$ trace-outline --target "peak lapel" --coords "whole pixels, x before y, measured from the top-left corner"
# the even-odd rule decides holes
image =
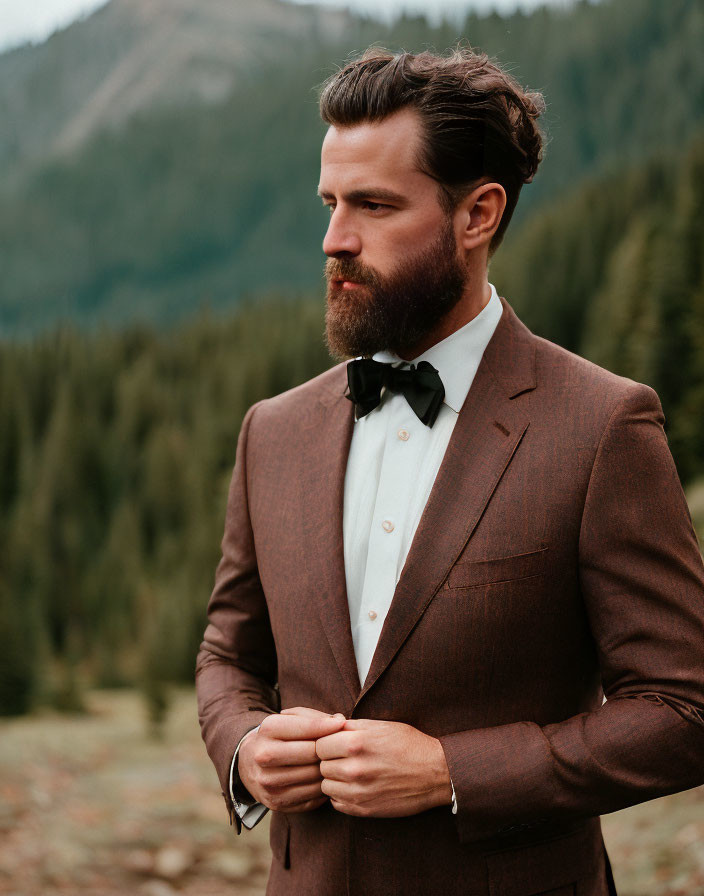
[[[371,688],[389,664],[428,606],[473,532],[492,494],[521,441],[529,423],[527,415],[513,399],[518,395],[535,387],[535,350],[532,335],[502,298],[503,314],[482,358],[474,380],[458,418],[395,591],[360,698]]]

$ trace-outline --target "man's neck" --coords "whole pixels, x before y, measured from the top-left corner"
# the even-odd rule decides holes
[[[415,345],[405,348],[397,353],[400,357],[408,362],[420,356],[434,345],[446,338],[478,315],[488,303],[491,297],[491,289],[486,278],[482,284],[466,292],[456,306],[452,309],[438,322],[437,326]]]

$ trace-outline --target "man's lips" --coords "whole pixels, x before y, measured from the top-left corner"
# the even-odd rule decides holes
[[[337,277],[332,279],[332,283],[339,288],[348,289],[354,288],[363,285],[357,281],[349,279],[342,277]]]

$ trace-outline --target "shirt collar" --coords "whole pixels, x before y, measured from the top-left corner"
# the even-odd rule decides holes
[[[415,358],[410,362],[417,365],[420,361],[427,361],[437,369],[445,388],[444,402],[458,415],[465,400],[482,356],[500,319],[503,309],[495,287],[489,283],[491,294],[489,300],[482,310],[469,322]],[[406,363],[397,354],[384,350],[374,354],[372,359],[387,363]]]

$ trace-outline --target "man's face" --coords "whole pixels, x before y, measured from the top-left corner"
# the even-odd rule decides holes
[[[326,336],[331,353],[341,358],[372,354],[384,348],[403,355],[416,346],[461,299],[467,272],[458,252],[452,217],[439,204],[437,182],[417,168],[417,149],[421,136],[421,123],[416,111],[403,110],[377,123],[367,122],[348,127],[330,127],[323,143],[319,192],[332,214],[322,248],[328,257],[325,270],[327,282]]]

